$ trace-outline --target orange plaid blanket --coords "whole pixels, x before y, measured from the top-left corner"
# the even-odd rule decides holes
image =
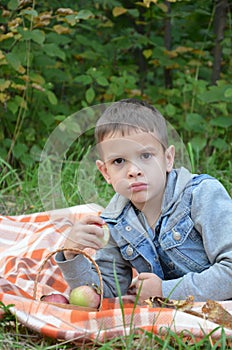
[[[37,298],[33,298],[36,276],[46,256],[62,246],[67,228],[67,220],[77,220],[88,213],[99,214],[99,209],[91,205],[82,205],[71,208],[57,210],[51,212],[17,216],[0,216],[0,269],[1,273],[0,284],[0,300],[6,305],[12,304],[11,312],[17,316],[17,320],[22,324],[31,329],[53,338],[76,341],[90,340],[99,341],[109,340],[114,337],[144,330],[156,333],[164,333],[169,327],[177,333],[186,330],[200,337],[216,329],[218,324],[203,318],[174,309],[134,305],[129,296],[123,297],[123,313],[118,299],[104,299],[101,310],[88,312],[79,310],[65,309],[55,305],[40,301],[40,296],[54,292],[58,292],[68,296],[70,290],[62,276],[60,271],[53,258],[47,261],[39,276],[37,287]],[[232,302],[223,302],[223,307],[232,312]],[[193,307],[197,310],[202,307],[202,303],[196,303]],[[212,334],[216,337],[220,335],[220,328]],[[227,335],[232,335],[232,330],[225,328]]]

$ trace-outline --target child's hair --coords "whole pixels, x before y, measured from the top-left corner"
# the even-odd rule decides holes
[[[99,119],[96,124],[95,133],[95,137],[97,144],[103,141],[105,137],[113,136],[115,133],[120,132],[122,136],[129,135],[131,131],[140,132],[156,132],[159,141],[165,149],[168,147],[168,142],[166,122],[164,118],[158,110],[154,107],[143,101],[135,99],[124,99],[110,105],[103,113]]]

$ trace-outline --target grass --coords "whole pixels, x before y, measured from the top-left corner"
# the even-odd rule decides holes
[[[195,338],[193,334],[184,332],[178,335],[169,329],[166,330],[166,336],[159,334],[155,334],[141,330],[140,334],[133,332],[133,324],[131,324],[131,332],[127,336],[117,337],[103,343],[88,343],[76,345],[70,342],[53,339],[48,338],[34,332],[19,324],[15,318],[11,313],[7,305],[0,304],[0,308],[4,310],[4,316],[0,322],[0,349],[6,350],[19,349],[29,349],[37,350],[52,349],[77,349],[106,350],[117,349],[132,350],[164,349],[170,350],[179,349],[199,350],[212,349],[232,349],[232,340],[227,338],[222,327],[220,339],[212,341],[212,335],[206,335],[200,340]],[[29,213],[43,211],[43,207],[38,190],[38,166],[25,170],[21,173],[0,159],[1,178],[0,176],[0,212],[4,215],[16,215]],[[68,167],[63,169],[63,188],[69,206],[81,203],[82,199],[78,194],[73,185],[78,178],[78,173],[75,167],[77,163],[73,162],[74,166],[73,171],[70,167],[71,161],[68,161]],[[230,194],[232,194],[231,178],[232,168],[232,163],[230,160],[222,171],[222,167],[217,168],[217,164],[211,159],[204,162],[204,171],[218,178],[224,185]],[[110,197],[111,193],[101,182],[100,178],[92,178],[91,181],[101,185],[101,195],[106,198]],[[197,172],[198,165],[192,164]],[[123,313],[123,304],[121,307]]]
[[[7,350],[21,349],[28,350],[63,350],[67,349],[94,350],[148,350],[152,349],[156,350],[173,350],[177,349],[182,350],[218,350],[216,349],[224,350],[231,349],[232,344],[232,340],[226,336],[222,327],[220,339],[212,340],[212,338],[214,331],[200,339],[195,338],[194,335],[187,331],[184,331],[178,334],[169,329],[161,329],[159,334],[155,334],[142,330],[138,333],[133,331],[133,326],[131,323],[131,332],[126,336],[116,337],[103,343],[99,342],[87,342],[76,344],[69,341],[61,341],[43,336],[28,329],[22,325],[18,324],[17,319],[10,313],[9,308],[2,303],[0,307],[5,311],[4,317],[0,323],[0,350]],[[161,332],[163,333],[165,330],[165,336]]]
[[[127,336],[116,337],[103,343],[97,342],[88,342],[76,344],[69,341],[61,341],[43,336],[28,329],[22,325],[18,324],[13,315],[6,313],[6,319],[3,319],[0,324],[0,346],[1,350],[12,350],[16,349],[33,350],[50,350],[81,349],[102,350],[148,350],[152,349],[156,350],[173,350],[177,349],[182,350],[215,350],[219,349],[224,350],[231,349],[232,344],[232,340],[225,336],[225,333],[222,327],[221,331],[221,335],[219,339],[213,341],[212,338],[213,332],[200,339],[196,339],[190,332],[186,331],[178,334],[169,329],[162,330],[160,331],[165,331],[165,336],[162,334],[153,334],[153,333],[141,330],[139,334],[134,332],[132,328],[131,331]]]

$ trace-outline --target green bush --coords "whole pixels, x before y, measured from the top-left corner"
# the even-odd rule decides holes
[[[195,167],[201,170],[212,159],[216,160],[220,169],[228,165],[231,158],[232,103],[231,30],[228,22],[221,42],[223,53],[220,79],[215,86],[211,84],[213,62],[212,49],[215,43],[213,24],[215,10],[211,3],[198,0],[193,3],[188,1],[149,1],[137,2],[121,0],[99,1],[53,1],[52,6],[46,1],[37,2],[28,0],[3,0],[1,4],[0,49],[0,120],[1,124],[0,137],[0,157],[15,168],[24,169],[33,165],[39,160],[40,154],[48,137],[54,128],[68,116],[86,106],[113,101],[126,97],[134,97],[143,98],[157,106],[168,120],[173,124],[193,152]],[[170,43],[168,48],[167,35]]]

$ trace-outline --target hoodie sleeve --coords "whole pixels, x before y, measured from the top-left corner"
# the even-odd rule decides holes
[[[171,280],[163,281],[162,286],[163,296],[174,299],[184,299],[190,295],[193,295],[196,301],[204,301],[208,299],[219,300],[227,300],[232,298],[232,205],[232,200],[223,185],[217,179],[206,179],[199,184],[193,191],[192,198],[191,217],[194,223],[195,228],[201,233],[205,251],[211,264],[209,268],[199,273],[190,272],[180,278]]]
[[[109,298],[118,296],[117,283],[116,284],[115,274],[121,289],[121,294],[125,295],[132,279],[132,271],[130,266],[126,266],[117,247],[108,245],[104,248],[99,250],[96,254],[95,260],[100,269],[103,282],[103,296]],[[78,255],[74,258],[69,260],[65,260],[63,253],[60,252],[55,255],[55,260],[60,268],[65,279],[71,288],[71,289],[86,284],[90,285],[93,283],[99,286],[99,276],[94,266],[88,259],[81,255]],[[117,264],[113,263],[117,260]]]

